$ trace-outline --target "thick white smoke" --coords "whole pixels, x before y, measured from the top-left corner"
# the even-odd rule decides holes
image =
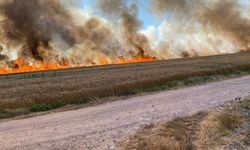
[[[240,0],[226,0],[222,1],[218,0],[158,0],[152,0],[152,11],[158,16],[169,15],[168,19],[162,22],[162,23],[159,27],[155,29],[156,34],[160,35],[160,40],[168,46],[170,51],[176,55],[182,56],[183,52],[188,53],[189,56],[231,53],[237,52],[241,50],[248,50],[250,41],[250,22],[248,10],[249,8],[246,4],[242,4]],[[159,40],[158,36],[155,40]]]

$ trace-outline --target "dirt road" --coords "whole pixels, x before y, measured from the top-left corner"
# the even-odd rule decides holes
[[[42,149],[92,149],[117,149],[114,144],[121,139],[132,133],[143,125],[159,121],[165,121],[177,116],[190,115],[201,111],[205,111],[216,107],[239,96],[245,96],[249,94],[250,90],[250,76],[204,85],[171,91],[165,91],[154,94],[133,97],[123,101],[112,102],[107,104],[83,109],[71,111],[56,113],[30,118],[1,122],[0,125],[0,149],[23,149],[27,150]]]

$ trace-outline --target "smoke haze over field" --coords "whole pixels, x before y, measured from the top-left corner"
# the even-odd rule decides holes
[[[158,19],[162,22],[158,27],[152,25],[143,30],[143,21],[138,18],[138,8],[142,7],[140,0],[124,1],[126,0],[94,0],[97,10],[103,14],[101,17],[88,12],[79,7],[81,0],[0,0],[0,43],[1,47],[0,52],[0,66],[8,65],[10,61],[20,57],[25,59],[28,63],[35,63],[38,61],[57,63],[61,64],[66,62],[72,65],[93,65],[102,63],[103,59],[107,63],[115,62],[122,58],[127,59],[142,57],[150,57],[160,59],[209,55],[216,54],[231,53],[250,49],[250,18],[248,6],[242,5],[241,0],[150,0],[150,4],[147,9]]]
[[[245,14],[246,11],[241,4],[239,0],[211,0],[207,1],[203,0],[152,0],[152,6],[153,12],[159,15],[162,15],[167,12],[172,12],[172,18],[169,24],[172,27],[170,30],[186,34],[203,34],[198,38],[202,38],[202,43],[195,41],[203,46],[208,45],[212,46],[211,48],[205,47],[199,49],[208,50],[215,50],[220,51],[224,49],[226,53],[234,50],[242,49],[247,50],[249,49],[250,31],[250,25],[249,14]],[[220,45],[215,43],[225,43],[227,46]],[[195,46],[192,47],[195,48]]]

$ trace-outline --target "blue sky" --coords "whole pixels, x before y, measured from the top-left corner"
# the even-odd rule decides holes
[[[138,16],[144,23],[143,29],[144,27],[144,30],[147,26],[154,25],[152,26],[157,26],[163,21],[156,18],[156,17],[151,14],[149,9],[150,1],[148,0],[139,0],[136,2],[138,2],[140,7],[139,8],[139,12]],[[95,14],[96,12],[95,7],[93,3],[93,0],[83,0],[83,7],[88,6],[90,6],[93,10]],[[240,0],[243,5],[247,5],[245,4],[249,3],[249,0]],[[130,0],[127,1],[130,2]]]
[[[151,14],[148,6],[150,5],[150,1],[148,0],[138,0],[139,6],[140,6],[139,9],[138,15],[140,16],[138,16],[144,23],[144,27],[142,28],[145,28],[150,25],[152,25],[156,26],[160,24],[161,22],[161,21],[157,19]],[[93,5],[93,0],[83,0],[83,7],[88,6],[90,6],[94,11],[96,14],[94,3]],[[131,0],[127,0],[129,1]]]

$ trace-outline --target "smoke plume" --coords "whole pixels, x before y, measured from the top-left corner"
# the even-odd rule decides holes
[[[166,28],[171,28],[172,32],[179,32],[186,37],[187,33],[195,41],[204,47],[200,47],[204,53],[206,49],[215,50],[216,52],[221,51],[222,53],[229,52],[234,52],[240,49],[248,50],[250,45],[250,20],[240,0],[199,0],[152,0],[151,4],[153,12],[157,15],[161,16],[166,14],[170,14],[170,23],[164,23],[162,27],[161,26],[163,33]],[[185,43],[186,47],[195,48],[199,48],[189,40],[189,42]],[[205,41],[201,42],[195,38],[197,35]],[[177,41],[179,33],[173,33]],[[187,43],[192,43],[189,47]],[[193,33],[196,36],[192,36]],[[218,43],[222,43],[221,45]]]
[[[250,22],[249,18],[244,17],[243,14],[242,9],[238,1],[232,0],[225,0],[223,1],[218,1],[212,8],[208,8],[207,10],[202,17],[206,19],[201,19],[205,26],[206,25],[211,25],[217,32],[222,34],[226,36],[229,36],[240,45],[243,49],[247,49],[247,51],[250,47]]]
[[[58,0],[11,0],[13,1],[8,1],[0,6],[3,14],[5,18],[7,18],[5,27],[6,33],[6,37],[11,40],[14,40],[19,43],[23,43],[29,51],[23,51],[23,55],[32,55],[36,59],[42,60],[43,58],[38,48],[51,49],[50,43],[52,40],[54,35],[57,34],[67,45],[72,46],[77,42],[74,36],[73,26],[70,20],[72,20],[71,16],[70,16],[68,11],[64,8]]]
[[[241,50],[250,50],[250,15],[248,6],[242,4],[240,0],[150,0],[150,4],[146,10],[151,10],[152,15],[161,22],[159,26],[149,26],[145,28],[143,21],[138,18],[138,10],[141,6],[140,0],[134,0],[130,1],[122,0],[94,0],[98,13],[103,16],[97,16],[79,7],[81,0],[0,0],[0,67],[10,63],[9,62],[18,58],[22,58],[29,63],[33,64],[37,62],[50,62],[62,64],[66,62],[73,66],[84,65],[91,65],[107,63],[112,63],[124,58],[150,57],[160,59],[165,59],[181,57],[188,57],[237,52]]]
[[[138,6],[134,3],[133,3],[129,6],[126,5],[126,1],[122,0],[96,0],[97,5],[100,9],[107,17],[112,18],[120,18],[120,20],[119,24],[121,29],[123,41],[125,41],[127,46],[132,54],[133,55],[141,56],[148,55],[153,55],[152,52],[149,42],[146,36],[143,34],[139,32],[143,24],[143,22],[139,19],[138,18]]]
[[[123,50],[122,45],[115,36],[111,28],[111,26],[104,22],[101,18],[95,17],[84,17],[79,10],[74,6],[75,0],[64,1],[60,0],[7,0],[1,1],[0,5],[2,20],[1,26],[3,27],[1,33],[1,43],[5,44],[6,48],[13,49],[14,45],[18,45],[18,55],[26,59],[30,58],[31,59],[41,61],[63,61],[66,59],[72,63],[81,64],[87,63],[92,64],[98,63],[96,59],[108,55],[118,55],[119,51]]]

